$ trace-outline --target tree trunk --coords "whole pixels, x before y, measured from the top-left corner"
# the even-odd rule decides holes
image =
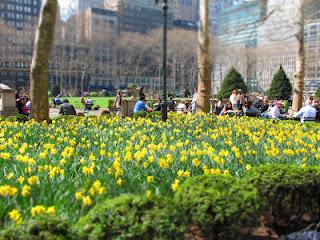
[[[49,120],[49,113],[48,90],[48,67],[49,59],[53,43],[54,34],[56,18],[56,14],[58,9],[58,5],[57,0],[46,0],[42,9],[39,20],[39,24],[36,33],[35,44],[31,68],[31,92],[32,108],[31,115],[36,121],[40,121]]]
[[[305,59],[304,38],[304,15],[303,2],[302,0],[299,11],[300,16],[299,23],[299,29],[297,35],[296,33],[296,37],[298,45],[298,49],[296,61],[296,70],[294,82],[293,101],[293,110],[294,112],[298,112],[302,105],[303,99],[304,84],[305,64]]]
[[[199,74],[198,85],[197,108],[197,112],[201,112],[208,113],[210,112],[211,85],[211,71],[212,66],[211,65],[210,46],[209,25],[209,0],[200,0],[200,19],[199,42]]]

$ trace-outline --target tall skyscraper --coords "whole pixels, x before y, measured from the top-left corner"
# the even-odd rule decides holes
[[[219,17],[221,11],[232,6],[234,2],[234,0],[214,0],[210,2],[210,13],[211,31],[212,33],[216,34],[218,33]]]
[[[220,12],[219,17],[219,21],[218,32],[219,38],[224,44],[241,45],[252,47],[257,46],[258,38],[258,26],[264,17],[266,13],[266,0],[255,0],[253,1],[245,1],[241,3],[236,4],[233,1],[233,6],[225,9]]]

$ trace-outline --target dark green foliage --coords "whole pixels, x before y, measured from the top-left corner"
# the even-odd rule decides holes
[[[185,88],[183,97],[187,97],[187,98],[191,96],[191,94],[189,90],[190,89],[186,89]]]
[[[29,240],[78,239],[82,240],[93,239],[117,239],[121,240],[132,239],[150,240],[157,239],[184,239],[188,234],[192,226],[199,227],[206,239],[246,239],[250,237],[244,234],[244,229],[253,229],[263,226],[271,229],[280,235],[300,230],[312,223],[320,222],[320,167],[304,167],[272,164],[258,167],[253,169],[243,176],[237,177],[218,175],[207,175],[191,178],[184,182],[173,199],[156,197],[151,200],[143,196],[125,195],[111,199],[107,199],[95,206],[71,228],[64,220],[42,218],[26,221],[19,225],[10,226],[0,233],[0,240],[5,239]]]
[[[219,95],[219,97],[226,99],[229,98],[232,93],[232,91],[236,89],[240,89],[245,92],[247,91],[247,87],[240,73],[233,67],[232,68],[224,79]]]
[[[11,116],[7,117],[6,120],[7,121],[14,122],[18,121],[19,122],[25,122],[29,120],[29,117],[25,115],[21,114],[17,114],[19,115]]]
[[[96,92],[90,92],[89,96],[92,97],[97,97],[98,95],[98,93]]]
[[[320,167],[302,167],[286,165],[265,165],[255,169],[246,177],[246,181],[251,184],[253,184],[258,188],[262,198],[264,199],[266,208],[264,210],[265,224],[276,229],[281,232],[288,232],[300,229],[307,226],[308,224],[320,221]],[[308,215],[309,220],[305,219]]]
[[[268,92],[268,97],[271,99],[277,99],[288,100],[292,94],[292,87],[289,79],[283,69],[281,65],[277,73],[275,74],[271,84],[270,88]]]
[[[51,90],[51,95],[50,93],[51,97],[55,97],[59,95],[60,93],[60,87],[56,85],[54,86],[53,86]]]
[[[281,234],[297,231],[310,224],[320,221],[320,167],[302,167],[286,165],[266,165],[254,169],[247,175],[242,177],[206,176],[206,175],[190,179],[183,184],[175,196],[176,204],[181,207],[181,210],[189,225],[195,225],[201,228],[205,236],[211,239],[215,239],[218,234],[225,239],[236,239],[231,233],[238,235],[240,229],[247,228],[254,228],[263,225],[272,229],[278,233]],[[243,239],[247,239],[244,235]]]
[[[234,232],[244,226],[251,225],[250,220],[255,221],[253,217],[256,213],[260,211],[262,206],[258,189],[251,184],[244,184],[244,181],[238,178],[224,176],[205,175],[198,177],[189,179],[183,184],[175,196],[176,205],[181,207],[182,212],[190,225],[195,225],[200,227],[206,237],[213,239],[220,233],[226,231]],[[233,236],[229,235],[228,237],[232,238]]]
[[[134,119],[141,118],[149,118],[155,120],[160,119],[161,117],[161,112],[159,111],[149,112],[145,111],[141,111],[141,112],[134,113],[133,117]]]
[[[315,94],[315,97],[320,98],[320,86],[319,86]]]
[[[13,225],[0,232],[0,240],[74,240],[78,239],[74,233],[69,232],[70,228],[67,221],[60,219],[56,218],[38,217],[40,218],[25,221],[19,225]]]
[[[121,240],[132,239],[150,240],[155,239],[183,239],[183,236],[185,229],[183,222],[179,215],[179,213],[173,204],[172,200],[163,198],[157,198],[150,200],[144,197],[124,195],[111,200],[108,200],[96,206],[74,226],[80,232],[80,236],[84,239],[117,239]]]

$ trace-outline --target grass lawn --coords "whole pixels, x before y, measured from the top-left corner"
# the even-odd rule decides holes
[[[94,106],[98,105],[103,108],[108,108],[112,107],[115,97],[91,97],[92,101],[93,99]],[[76,108],[84,108],[83,103],[82,105],[80,101],[81,97],[62,97],[61,100],[68,99],[71,104]],[[191,99],[185,98],[175,98],[176,101],[188,100],[192,100]],[[52,104],[54,98],[49,98],[49,103]],[[130,98],[126,98],[124,99],[128,99]],[[155,100],[154,100],[155,102],[157,101]]]
[[[110,100],[114,100],[114,97],[92,97],[91,99],[93,100],[94,106],[98,105],[103,108],[109,108],[111,104]],[[74,105],[75,108],[84,108],[83,103],[82,105],[80,101],[81,97],[62,97],[61,100],[68,99],[71,104]],[[50,104],[52,104],[54,98],[50,98],[49,101]]]

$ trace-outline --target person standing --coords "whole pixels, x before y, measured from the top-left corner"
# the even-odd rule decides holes
[[[116,114],[118,117],[122,117],[122,101],[123,95],[122,91],[118,91],[117,96],[116,94],[115,105],[115,110]]]
[[[146,97],[144,93],[144,86],[142,86],[139,91],[139,100],[142,96],[143,97],[146,99]]]
[[[191,105],[192,113],[195,113],[197,108],[197,96],[198,98],[197,88],[196,88],[193,95]]]
[[[239,95],[237,90],[235,90],[237,89],[233,90],[231,96],[229,97],[229,101],[231,102],[233,109],[233,110],[237,110],[238,109],[238,105]]]

